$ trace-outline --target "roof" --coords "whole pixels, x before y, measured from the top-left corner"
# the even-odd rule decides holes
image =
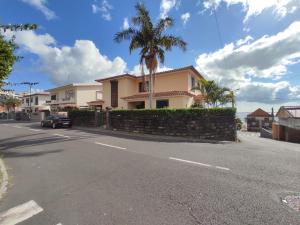
[[[300,106],[281,106],[276,115],[277,116],[281,116],[279,114],[281,113],[279,112],[285,111],[287,114],[286,113],[287,117],[300,118]]]
[[[159,92],[153,93],[153,97],[163,97],[180,96],[187,96],[192,97],[196,96],[192,94],[187,91],[168,91],[166,92]],[[126,100],[141,99],[149,97],[149,93],[139,93],[141,94],[137,94],[125,97],[122,97],[122,99]]]
[[[184,67],[171,70],[160,72],[155,73],[155,76],[157,76],[172,73],[180,71],[188,70],[192,70],[194,72],[199,76],[202,77],[202,76],[192,65],[190,66]],[[104,78],[95,80],[95,81],[99,82],[103,82],[103,81],[119,79],[125,77],[136,79],[138,79],[142,77],[143,76],[137,76],[126,73],[127,74],[125,74],[114,76]],[[144,76],[149,76],[149,74],[148,74]]]
[[[271,117],[271,115],[267,112],[263,110],[260,108],[258,108],[258,109],[251,113],[246,116],[249,117]]]
[[[27,93],[22,96],[25,97],[40,95],[47,96],[51,94],[48,92],[38,92],[36,93],[32,93],[31,95]]]
[[[91,83],[74,83],[62,86],[57,87],[50,89],[46,90],[49,92],[51,92],[55,90],[67,88],[72,87],[78,87],[82,86],[80,87],[91,86],[99,86],[103,85],[98,83],[99,82],[93,82]]]

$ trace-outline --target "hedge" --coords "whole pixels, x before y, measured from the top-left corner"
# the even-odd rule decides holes
[[[227,116],[231,116],[235,117],[236,112],[236,108],[191,108],[187,109],[141,109],[121,110],[113,110],[109,113],[112,115],[122,114],[122,115],[126,114],[127,117],[140,115],[157,116],[174,116],[178,117],[183,116],[206,116],[213,115],[217,116],[218,115]]]

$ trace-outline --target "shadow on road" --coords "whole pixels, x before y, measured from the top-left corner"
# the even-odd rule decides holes
[[[24,152],[10,151],[2,152],[1,150],[1,156],[5,158],[15,158],[32,157],[36,157],[48,154],[54,153],[58,153],[63,151],[62,149],[59,149],[55,150],[46,150],[42,151],[28,152]]]

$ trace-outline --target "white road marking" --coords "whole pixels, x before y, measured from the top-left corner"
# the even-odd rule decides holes
[[[56,225],[63,225],[60,223],[58,224]]]
[[[39,129],[28,129],[31,131],[36,131],[37,132],[42,130]]]
[[[215,168],[224,170],[229,171],[230,169],[225,167],[217,166],[215,166]]]
[[[66,136],[61,134],[54,134],[52,135],[62,137],[66,138],[70,138],[70,136]]]
[[[169,157],[169,159],[178,161],[188,163],[199,165],[201,166],[212,167],[212,165],[208,164],[201,163],[187,160],[177,158]]]
[[[208,167],[212,167],[218,169],[229,171],[230,169],[225,167],[217,166],[215,166],[208,164],[201,163],[193,161],[186,160],[172,157],[169,157],[170,160],[180,161],[181,162],[188,163],[196,165]]]
[[[32,200],[18,206],[12,208],[8,210],[1,213],[0,214],[0,224],[3,225],[14,225],[24,221],[39,213],[43,211],[43,209],[34,201]]]
[[[11,127],[18,128],[23,128],[21,126],[15,125]]]
[[[102,143],[98,142],[95,142],[95,144],[104,146],[114,148],[125,150],[127,149],[127,148],[116,146]]]

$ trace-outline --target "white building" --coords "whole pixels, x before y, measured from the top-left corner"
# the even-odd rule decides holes
[[[75,83],[63,86],[62,86],[47,90],[50,93],[51,99],[49,103],[51,110],[52,111],[65,110],[63,109],[74,108],[83,109],[91,107],[91,106],[96,107],[101,107],[103,102],[102,101],[102,83]]]
[[[34,113],[35,113],[43,111],[50,111],[50,107],[47,103],[47,101],[50,101],[50,93],[48,92],[40,92],[38,93],[34,93],[30,95],[28,94],[24,94],[22,98],[22,103],[21,107],[22,111],[26,112],[30,112],[30,107],[32,111]]]

